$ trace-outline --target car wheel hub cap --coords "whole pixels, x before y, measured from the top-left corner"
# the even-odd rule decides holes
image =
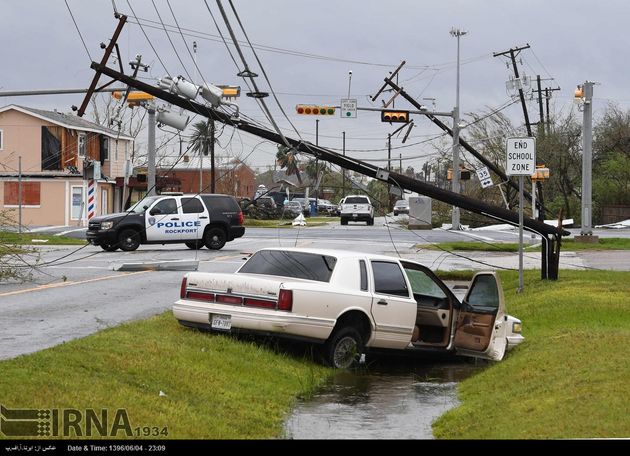
[[[344,337],[337,345],[334,355],[334,362],[337,367],[347,367],[351,365],[357,353],[357,343],[353,338],[349,337]]]

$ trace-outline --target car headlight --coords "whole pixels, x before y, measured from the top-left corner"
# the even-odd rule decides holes
[[[522,331],[522,323],[520,322],[513,322],[512,328],[512,332],[518,334],[520,334]]]
[[[106,221],[101,223],[101,228],[102,230],[106,230],[110,229],[114,226],[114,222],[112,221]]]

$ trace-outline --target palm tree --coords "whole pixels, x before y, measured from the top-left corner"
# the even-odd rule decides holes
[[[214,176],[215,172],[214,155],[214,147],[211,148],[214,137],[214,122],[209,118],[207,122],[201,121],[193,124],[193,130],[190,142],[192,151],[200,154],[207,155],[210,150],[211,160],[211,181],[210,192],[215,194],[215,180]]]
[[[282,145],[278,145],[278,150],[276,156],[277,161],[281,169],[286,167],[286,174],[291,175],[295,174],[298,180],[299,185],[303,185],[302,184],[299,167],[299,161],[297,158],[297,152],[294,148],[290,148],[286,146]]]

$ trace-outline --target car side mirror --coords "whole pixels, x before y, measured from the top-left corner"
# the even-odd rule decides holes
[[[162,213],[162,212],[158,207],[154,208],[150,211],[150,215],[158,215]]]

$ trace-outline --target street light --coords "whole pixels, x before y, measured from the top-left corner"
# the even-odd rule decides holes
[[[450,35],[457,38],[457,59],[456,82],[456,103],[453,112],[453,144],[452,148],[453,158],[453,169],[459,170],[459,114],[460,92],[460,37],[465,35],[469,32],[455,28],[451,28]],[[452,215],[452,225],[451,229],[456,230],[460,230],[460,216],[459,207],[453,206]],[[460,193],[460,183],[459,172],[453,173],[452,186],[452,191],[458,194]]]

